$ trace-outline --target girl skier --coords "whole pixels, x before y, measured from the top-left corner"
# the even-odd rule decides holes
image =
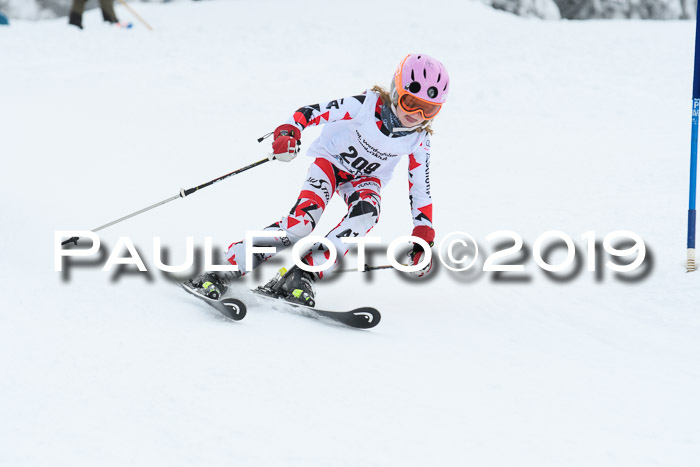
[[[288,215],[263,230],[287,232],[276,237],[255,240],[255,246],[274,246],[278,252],[313,232],[333,194],[338,193],[347,204],[348,212],[337,226],[325,236],[335,246],[339,259],[347,253],[350,244],[342,242],[341,238],[365,236],[378,221],[380,212],[380,190],[392,176],[395,167],[402,156],[408,155],[409,196],[414,226],[412,235],[422,239],[432,246],[435,235],[432,224],[432,205],[429,176],[431,121],[439,112],[448,95],[449,79],[446,69],[438,60],[423,54],[410,54],[402,60],[395,73],[389,93],[377,86],[360,95],[299,108],[290,119],[275,130],[272,146],[275,159],[289,163],[299,152],[301,132],[309,126],[325,124],[321,134],[308,148],[308,155],[314,158],[297,200]],[[238,266],[239,272],[216,273],[208,272],[188,283],[195,292],[218,300],[225,293],[229,283],[270,258],[272,254],[253,254],[253,264],[246,264],[245,240],[230,245],[224,256],[230,264]],[[287,271],[282,271],[259,291],[314,307],[314,283],[337,266],[337,259],[327,271],[315,273],[307,272],[296,266]],[[312,246],[302,258],[302,262],[311,266],[322,264],[329,258],[328,248],[320,243]],[[421,262],[423,250],[417,243],[409,254],[409,263],[415,265]],[[423,276],[432,269],[432,261],[416,275]]]

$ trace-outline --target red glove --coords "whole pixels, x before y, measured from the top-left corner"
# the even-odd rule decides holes
[[[412,236],[422,239],[432,247],[434,243],[435,233],[434,229],[428,226],[417,226],[413,228]],[[425,252],[423,247],[419,243],[414,243],[413,250],[409,252],[409,266],[413,266],[417,265],[423,261]],[[428,265],[417,271],[410,272],[411,274],[417,277],[423,277],[431,271],[433,262],[432,256]]]
[[[293,124],[283,124],[276,128],[273,135],[274,140],[272,144],[273,152],[276,159],[287,162],[291,161],[298,154],[301,144],[300,140],[301,134],[301,130]]]

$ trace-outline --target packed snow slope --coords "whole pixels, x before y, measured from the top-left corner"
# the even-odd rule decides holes
[[[84,32],[67,26],[66,19],[15,23],[0,30],[0,200],[2,253],[0,331],[0,466],[264,466],[693,466],[700,460],[700,273],[684,273],[693,44],[693,22],[545,22],[522,19],[466,1],[339,2],[274,0],[132,5],[155,27],[124,30],[103,25],[97,9],[86,14]],[[414,282],[391,270],[339,275],[318,285],[318,305],[330,309],[374,305],[384,314],[380,326],[370,331],[354,331],[252,304],[244,322],[230,323],[165,280],[153,261],[153,237],[159,235],[173,265],[184,261],[187,235],[201,248],[207,235],[222,247],[279,219],[294,203],[311,158],[301,156],[288,164],[273,162],[99,232],[107,255],[123,235],[134,241],[150,273],[100,271],[107,257],[94,256],[65,276],[54,271],[54,231],[96,227],[264,157],[269,145],[255,142],[302,105],[356,94],[375,84],[388,86],[396,64],[411,50],[438,56],[450,69],[452,95],[433,127],[431,182],[438,241],[454,230],[469,232],[482,248],[474,270],[457,274],[439,266],[430,281]],[[597,239],[619,229],[637,232],[649,250],[642,272],[617,275],[600,264],[597,272],[587,272],[585,232],[594,230]],[[573,237],[583,268],[565,281],[553,281],[535,264],[532,251],[538,235],[556,229]],[[405,161],[383,193],[381,221],[372,233],[387,243],[411,231]],[[525,273],[479,272],[498,240],[486,241],[489,233],[505,229],[519,233],[528,249],[499,262],[525,264]],[[244,284],[252,288],[292,261],[286,253],[254,273]],[[337,224],[345,206],[336,198],[317,229],[322,234]],[[303,134],[305,149],[321,129],[310,128]],[[380,248],[369,259],[374,265],[387,262]],[[566,256],[561,248],[549,259],[554,265]],[[121,19],[135,21],[123,7],[116,5]]]

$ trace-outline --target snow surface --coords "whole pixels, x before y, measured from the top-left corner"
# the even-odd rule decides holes
[[[691,22],[543,22],[514,17],[477,3],[449,0],[431,6],[417,0],[336,2],[267,0],[134,5],[156,30],[122,30],[102,24],[99,10],[85,14],[85,31],[67,27],[65,18],[37,23],[18,21],[0,31],[0,129],[2,136],[0,183],[2,310],[0,314],[0,466],[309,465],[338,466],[698,466],[700,461],[700,273],[684,273],[691,86],[694,30]],[[599,278],[585,269],[568,282],[553,282],[527,256],[525,265],[530,282],[495,282],[493,273],[453,274],[440,267],[430,281],[408,281],[395,271],[343,275],[319,284],[319,306],[332,309],[375,304],[383,313],[383,322],[372,331],[355,331],[253,305],[246,320],[232,324],[176,288],[154,268],[152,238],[159,235],[175,263],[183,261],[186,235],[202,246],[205,235],[222,247],[280,218],[293,204],[310,160],[268,164],[100,232],[108,253],[121,235],[132,238],[153,274],[101,273],[103,261],[71,270],[69,281],[53,270],[54,230],[91,229],[261,158],[268,149],[255,141],[302,105],[355,94],[376,83],[387,86],[397,62],[411,50],[437,55],[450,68],[451,98],[436,122],[431,170],[438,240],[453,231],[469,231],[489,253],[486,235],[505,228],[519,233],[530,248],[542,232],[557,229],[568,233],[583,250],[582,233],[593,229],[600,240],[610,231],[628,228],[642,236],[653,256],[649,274],[641,281],[625,282],[606,269]],[[383,192],[382,220],[373,233],[386,241],[411,232],[403,165]],[[333,202],[317,231],[324,234],[343,214],[342,201]],[[245,283],[251,287],[291,261],[284,254]],[[304,148],[321,130],[307,129]],[[132,18],[117,4],[121,19]]]

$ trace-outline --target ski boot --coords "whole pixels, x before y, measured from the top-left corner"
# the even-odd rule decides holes
[[[188,280],[187,285],[197,293],[208,298],[215,300],[219,300],[226,292],[230,283],[243,275],[238,271],[232,272],[206,272],[196,278]]]
[[[265,285],[257,287],[258,291],[270,296],[274,296],[275,297],[279,295],[278,290],[277,284],[281,285],[280,281],[283,276],[287,273],[287,269],[283,267],[279,269],[275,276],[266,283]]]
[[[279,296],[290,302],[311,307],[315,307],[315,274],[303,270],[296,265],[289,270],[282,268],[278,273],[265,287],[274,291]]]
[[[69,25],[73,25],[77,27],[82,30],[83,29],[82,22],[82,15],[74,12],[71,12],[69,16]]]

